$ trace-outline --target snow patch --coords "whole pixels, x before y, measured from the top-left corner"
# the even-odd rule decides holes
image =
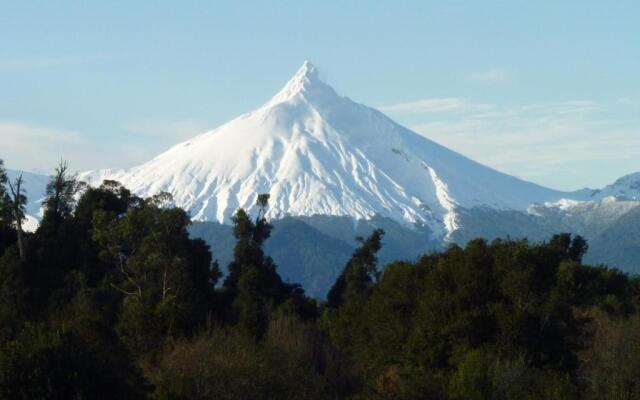
[[[40,218],[27,214],[25,214],[25,219],[23,222],[22,229],[26,232],[34,232],[38,229],[40,221]]]

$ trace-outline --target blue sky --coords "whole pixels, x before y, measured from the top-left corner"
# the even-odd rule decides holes
[[[129,1],[89,2],[2,2],[0,14],[0,155],[10,167],[42,172],[49,171],[62,156],[78,169],[131,166],[145,161],[174,144],[261,105],[280,88],[307,58],[319,68],[321,77],[343,95],[386,112],[392,118],[438,142],[497,169],[551,187],[570,190],[586,186],[600,187],[640,167],[640,1],[399,1],[389,2],[303,1],[271,2],[133,2]]]

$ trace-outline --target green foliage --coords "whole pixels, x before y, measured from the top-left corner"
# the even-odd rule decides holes
[[[263,244],[269,237],[271,233],[272,227],[264,217],[259,216],[254,223],[244,209],[239,209],[234,216],[232,220],[233,224],[233,233],[236,239],[236,244],[234,248],[234,258],[228,267],[229,273],[225,281],[225,287],[231,291],[235,290],[239,278],[242,272],[242,268],[249,265],[260,266],[272,264],[271,259],[264,256],[262,248]]]
[[[111,399],[115,398],[140,399],[145,398],[146,386],[138,370],[126,361],[117,359],[111,354],[91,349],[76,335],[70,332],[51,332],[39,325],[26,325],[16,338],[5,342],[0,348],[0,399]]]
[[[0,399],[173,398],[208,399],[315,399],[338,398],[365,399],[640,399],[636,376],[640,363],[640,280],[604,266],[590,267],[581,263],[588,244],[581,238],[559,233],[546,242],[533,244],[523,240],[471,240],[464,248],[453,245],[443,252],[426,255],[413,262],[395,261],[379,271],[378,258],[384,232],[379,228],[361,241],[331,289],[326,304],[308,298],[300,285],[285,283],[264,248],[274,228],[265,217],[269,195],[257,195],[258,215],[253,219],[242,209],[233,218],[234,257],[222,287],[216,286],[221,275],[206,243],[188,236],[189,216],[174,206],[166,193],[142,200],[116,182],[106,181],[99,188],[86,188],[75,202],[80,185],[61,163],[49,185],[42,225],[34,234],[21,235],[15,204],[0,162]],[[290,239],[292,249],[302,244]]]
[[[24,273],[23,264],[20,260],[17,248],[13,247],[4,252],[0,258],[0,340],[8,336],[22,324],[29,312],[28,301],[30,290],[25,284],[26,277]]]
[[[354,253],[328,294],[327,299],[327,307],[336,308],[343,304],[349,296],[354,296],[358,297],[364,295],[367,290],[371,285],[377,271],[377,260],[376,255],[381,247],[381,240],[385,231],[376,228],[366,240],[362,238],[356,238],[362,244]]]
[[[277,267],[271,258],[264,255],[263,244],[271,235],[272,226],[264,216],[269,196],[264,194],[258,196],[257,203],[259,211],[254,222],[242,208],[237,211],[233,219],[233,231],[237,241],[234,250],[234,259],[229,265],[229,273],[224,283],[225,293],[231,313],[228,317],[232,320],[236,321],[245,334],[259,340],[266,333],[269,317],[277,308],[305,319],[315,316],[316,312],[314,303],[307,299],[299,285],[292,285],[284,283],[276,271]]]
[[[360,378],[363,394],[385,398],[451,398],[456,399],[573,398],[578,395],[580,353],[590,345],[586,340],[590,319],[581,311],[595,307],[612,315],[627,315],[634,310],[633,286],[629,279],[617,270],[587,267],[579,264],[587,244],[580,238],[557,234],[549,242],[533,245],[525,241],[495,241],[489,244],[482,240],[473,240],[464,248],[453,246],[443,253],[427,255],[414,263],[396,263],[389,265],[377,282],[366,280],[366,285],[357,284],[355,292],[367,295],[348,295],[348,273],[343,274],[331,293],[341,293],[337,306],[327,307],[325,314],[333,344],[348,356]]]
[[[156,397],[160,399],[187,398],[194,399],[316,399],[342,398],[347,386],[341,373],[340,363],[332,353],[327,343],[314,331],[295,319],[284,317],[271,321],[263,343],[258,343],[237,331],[219,331],[190,340],[172,344],[161,362],[157,380]]]
[[[476,349],[467,352],[454,373],[451,378],[449,386],[449,393],[453,399],[476,400],[491,400],[495,391],[492,376],[492,370],[491,359],[488,354],[480,349]]]
[[[640,366],[640,317],[636,315],[629,319],[618,319],[596,311],[592,345],[584,354],[585,361],[583,365],[583,380],[586,394],[585,398],[606,400],[613,399],[640,399],[640,384],[637,377]]]
[[[10,204],[11,200],[7,186],[9,181],[7,174],[5,169],[3,160],[0,159],[0,226],[6,226],[10,225],[12,219],[11,214]]]
[[[271,222],[273,226],[272,234],[263,246],[264,253],[272,257],[278,268],[278,272],[285,282],[293,282],[300,283],[308,294],[319,299],[324,299],[329,289],[341,272],[345,262],[353,252],[354,248],[343,241],[332,237],[311,226],[299,218],[285,217]],[[224,225],[214,222],[194,222],[189,228],[190,236],[197,238],[201,238],[207,242],[220,265],[228,265],[233,259],[233,250],[236,243],[232,226]]]
[[[117,326],[123,341],[135,352],[144,354],[157,347],[163,337],[188,334],[204,322],[203,317],[213,298],[213,288],[219,275],[211,260],[207,246],[200,240],[193,240],[188,237],[187,228],[190,220],[183,210],[172,208],[160,208],[155,198],[136,207],[132,207],[121,217],[105,212],[94,212],[92,238],[102,247],[101,258],[110,261],[116,274],[108,285],[124,295],[121,318]]]
[[[46,197],[43,202],[44,212],[39,230],[47,230],[51,234],[55,234],[64,220],[70,219],[76,203],[76,196],[82,185],[77,180],[75,176],[70,176],[68,170],[68,165],[66,161],[60,161],[46,188]]]
[[[369,333],[366,329],[366,315],[362,313],[372,292],[377,272],[377,259],[376,254],[381,246],[381,242],[384,231],[376,228],[367,239],[359,238],[361,245],[354,253],[328,294],[327,309],[328,332],[335,346],[348,356],[353,356],[369,343]]]

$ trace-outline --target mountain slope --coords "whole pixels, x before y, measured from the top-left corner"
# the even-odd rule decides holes
[[[640,172],[636,172],[622,177],[612,184],[607,186],[603,189],[594,191],[593,198],[598,199],[603,199],[609,197],[613,197],[617,199],[625,200],[640,201]]]
[[[323,298],[351,256],[358,244],[355,238],[359,236],[366,237],[376,228],[383,228],[385,232],[378,258],[381,266],[396,260],[415,260],[418,256],[441,248],[440,242],[429,242],[424,233],[407,227],[389,219],[382,219],[378,217],[368,221],[360,221],[355,224],[347,217],[323,216],[311,217],[287,217],[273,221],[273,229],[271,237],[265,243],[265,253],[272,257],[278,266],[278,272],[285,281],[302,284],[308,293],[318,298]],[[227,264],[232,260],[235,241],[232,232],[232,227],[215,222],[195,222],[189,227],[190,235],[205,240],[210,247],[214,257],[225,272]]]
[[[589,242],[590,248],[585,259],[587,262],[595,264],[602,263],[617,267],[634,274],[640,273],[640,205],[625,214],[603,232]]]
[[[143,197],[165,190],[173,195],[176,205],[187,209],[195,220],[228,223],[236,208],[252,209],[258,193],[271,193],[269,217],[327,215],[366,219],[377,215],[410,225],[427,226],[434,237],[448,236],[458,228],[457,209],[481,206],[524,211],[533,203],[556,201],[569,195],[511,177],[472,161],[397,124],[378,111],[337,95],[334,90],[319,79],[316,69],[307,61],[278,94],[256,111],[245,114],[214,130],[177,145],[145,164],[126,170],[105,170],[85,173],[80,178],[97,185],[104,179],[116,179]]]

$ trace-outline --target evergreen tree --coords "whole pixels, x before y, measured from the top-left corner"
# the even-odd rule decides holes
[[[254,222],[243,208],[238,209],[232,219],[233,227],[233,233],[236,239],[236,244],[234,248],[234,258],[228,268],[229,272],[224,284],[226,289],[233,293],[236,289],[237,283],[243,267],[251,265],[276,269],[270,257],[265,257],[262,246],[266,240],[270,237],[273,226],[266,220],[265,215],[266,209],[268,205],[268,194],[258,195],[257,202],[259,210],[256,218]]]
[[[231,319],[236,320],[242,331],[252,338],[259,339],[266,331],[269,311],[277,304],[281,302],[283,285],[280,278],[277,274],[275,265],[270,257],[265,257],[262,247],[264,242],[269,238],[272,228],[264,216],[268,202],[268,195],[258,195],[257,202],[259,210],[254,222],[242,208],[237,211],[233,219],[234,228],[233,232],[237,240],[234,250],[234,259],[229,266],[229,274],[225,282],[225,288],[231,303],[231,308],[235,314]]]
[[[268,222],[265,216],[268,205],[269,194],[259,194],[257,198],[258,213],[254,222],[242,208],[238,210],[233,218],[234,228],[233,232],[237,240],[234,250],[234,259],[229,265],[229,273],[224,284],[225,292],[232,314],[229,318],[232,322],[237,322],[244,333],[255,339],[261,338],[266,331],[270,315],[279,307],[283,312],[287,312],[302,318],[306,318],[315,315],[315,306],[305,297],[304,292],[299,285],[291,285],[284,283],[276,271],[277,267],[271,258],[264,255],[262,246],[269,237],[273,226]]]
[[[29,298],[33,313],[45,313],[48,306],[55,310],[48,315],[53,319],[64,319],[64,308],[71,301],[75,294],[85,283],[77,262],[78,255],[82,248],[82,238],[88,237],[88,232],[81,232],[76,230],[73,217],[76,200],[75,198],[79,185],[75,178],[69,176],[67,163],[61,161],[47,185],[46,196],[42,203],[44,210],[44,216],[39,227],[34,234],[29,235],[29,248],[37,249],[24,257],[25,284],[31,289]]]
[[[370,333],[366,328],[367,315],[363,314],[373,289],[377,275],[377,253],[381,247],[381,241],[385,231],[381,229],[375,229],[367,239],[358,238],[361,244],[347,263],[343,271],[329,292],[327,304],[329,324],[329,333],[336,347],[353,360],[364,351],[371,338]]]
[[[46,187],[46,196],[42,204],[44,208],[44,214],[41,223],[40,230],[56,233],[63,221],[71,218],[73,212],[76,204],[76,196],[82,185],[75,176],[69,174],[68,162],[61,160]]]
[[[553,235],[553,236],[549,243],[550,248],[557,252],[558,255],[564,260],[568,260],[580,263],[584,255],[588,249],[588,243],[581,235],[577,235],[572,238],[571,234],[567,233]]]
[[[367,239],[359,237],[360,246],[354,253],[352,257],[348,262],[336,282],[329,291],[327,299],[327,307],[332,308],[338,308],[344,303],[346,296],[353,295],[360,295],[369,288],[374,281],[377,273],[377,259],[376,255],[382,246],[381,242],[384,232],[382,229],[375,229]]]

